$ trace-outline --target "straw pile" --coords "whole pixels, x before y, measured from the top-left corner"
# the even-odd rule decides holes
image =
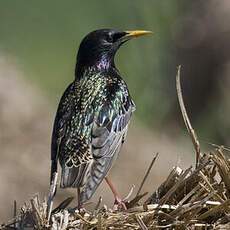
[[[127,211],[118,210],[114,211],[103,206],[101,206],[101,199],[93,212],[83,211],[79,214],[78,210],[74,210],[66,207],[73,200],[70,198],[61,203],[58,208],[54,209],[51,216],[50,222],[47,221],[47,201],[41,202],[37,195],[27,204],[22,207],[20,212],[13,220],[6,224],[2,225],[1,229],[24,229],[28,228],[35,229],[58,229],[62,230],[67,229],[159,229],[163,228],[174,229],[230,229],[230,161],[224,156],[222,147],[209,154],[204,154],[200,160],[200,164],[196,169],[190,168],[183,170],[178,167],[173,168],[168,177],[149,197],[144,199],[143,195],[138,195],[133,199],[126,203]]]

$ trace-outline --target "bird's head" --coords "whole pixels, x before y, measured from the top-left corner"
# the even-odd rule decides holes
[[[112,29],[99,29],[101,30],[96,30],[92,32],[85,36],[80,45],[77,56],[76,75],[80,74],[83,69],[89,67],[93,67],[100,70],[105,70],[109,68],[114,65],[114,57],[117,51],[121,45],[132,38],[133,38],[152,33],[151,31],[138,30],[130,31],[120,31]]]

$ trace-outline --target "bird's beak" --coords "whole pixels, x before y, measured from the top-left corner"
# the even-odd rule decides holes
[[[150,34],[154,34],[153,33],[152,31],[139,30],[136,30],[132,31],[126,31],[122,32],[125,34],[119,39],[120,43],[121,44],[122,44],[127,41],[131,39],[131,38],[135,38],[141,36]]]
[[[151,31],[139,30],[135,30],[133,31],[125,31],[126,35],[125,34],[124,38],[129,38],[127,39],[132,38],[133,38],[145,35],[152,34],[154,33]]]

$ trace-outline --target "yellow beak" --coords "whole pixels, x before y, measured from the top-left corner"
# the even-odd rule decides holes
[[[125,31],[127,34],[123,37],[126,38],[132,38],[141,36],[150,34],[154,34],[153,33],[152,31],[139,30],[136,30],[132,31]]]

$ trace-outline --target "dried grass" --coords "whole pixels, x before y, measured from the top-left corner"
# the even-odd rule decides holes
[[[174,167],[165,181],[144,201],[140,202],[137,198],[139,194],[127,203],[128,210],[124,211],[118,210],[114,211],[103,206],[98,208],[101,204],[101,199],[93,212],[85,211],[79,214],[78,210],[72,210],[66,207],[72,199],[67,200],[63,203],[51,214],[51,218],[49,224],[47,217],[47,200],[41,201],[37,195],[21,208],[20,213],[12,220],[8,223],[2,225],[1,229],[24,229],[29,227],[33,229],[134,229],[154,229],[158,228],[185,229],[215,229],[229,229],[230,227],[230,167],[230,161],[226,159],[221,147],[208,154],[203,154],[200,160],[199,167],[195,169],[191,168],[184,170],[178,167]]]

